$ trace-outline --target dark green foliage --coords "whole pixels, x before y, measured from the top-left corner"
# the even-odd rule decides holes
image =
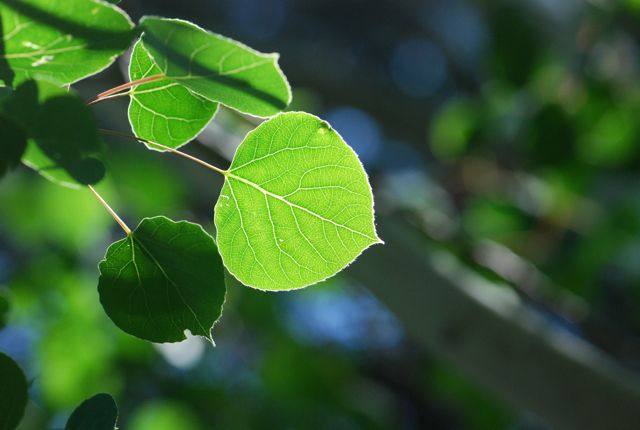
[[[14,168],[19,164],[27,145],[27,138],[23,130],[14,122],[7,118],[0,116],[0,177],[4,176],[8,171]]]
[[[118,408],[113,398],[108,394],[100,393],[84,401],[81,405],[77,407],[71,415],[65,427],[65,430],[113,430],[116,428],[118,416]]]
[[[104,177],[105,168],[97,158],[103,150],[103,143],[98,133],[93,113],[77,95],[47,82],[29,80],[18,86],[12,94],[4,100],[3,109],[6,115],[21,126],[31,141],[23,161],[49,179],[62,184],[74,186],[78,184],[95,184]]]
[[[101,274],[98,287],[101,302],[110,318],[122,329],[131,334],[153,342],[175,342],[185,339],[184,330],[190,330],[192,334],[211,339],[211,329],[221,313],[225,295],[225,287],[223,267],[213,239],[198,225],[184,221],[175,222],[163,217],[147,218],[126,238],[111,245],[104,260],[99,264]]]
[[[9,302],[5,296],[1,293],[0,294],[0,331],[6,325],[7,321],[7,319],[10,308]]]
[[[16,428],[23,416],[27,402],[27,381],[22,371],[16,362],[10,357],[5,354],[0,352],[0,429],[5,430],[12,430]]]

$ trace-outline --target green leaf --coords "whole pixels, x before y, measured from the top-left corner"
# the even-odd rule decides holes
[[[0,177],[4,176],[8,170],[15,168],[20,162],[22,156],[26,148],[27,142],[27,137],[23,130],[13,121],[0,115],[0,136],[3,136],[0,140]]]
[[[332,276],[349,264],[370,245],[381,242],[375,231],[372,194],[365,171],[355,153],[327,123],[310,114],[293,112],[279,115],[265,122],[249,134],[239,147],[225,178],[225,183],[215,208],[215,221],[219,249],[227,269],[245,285],[263,290],[290,290],[304,287]]]
[[[101,393],[94,396],[86,400],[73,411],[65,427],[65,430],[113,430],[116,428],[118,416],[118,408],[113,398],[108,394]]]
[[[99,267],[101,274],[98,287],[102,304],[106,312],[116,325],[129,334],[154,342],[177,342],[185,339],[184,330],[190,330],[192,334],[205,337],[212,341],[210,332],[215,322],[221,316],[225,293],[223,266],[214,241],[199,225],[184,221],[175,222],[165,217],[146,218],[128,237],[111,245]]]
[[[11,430],[16,428],[23,417],[28,398],[27,387],[27,382],[24,374],[16,362],[10,357],[5,354],[0,352],[0,429],[7,430]]]
[[[104,165],[97,159],[103,149],[103,144],[97,130],[96,122],[91,111],[75,93],[42,81],[25,81],[5,101],[3,108],[5,115],[22,126],[29,138],[29,143],[22,159],[23,163],[32,168],[48,179],[58,184],[75,188],[80,185],[97,183],[104,177],[105,171]]]
[[[70,84],[101,71],[112,63],[116,57],[129,47],[134,36],[133,24],[125,13],[115,6],[100,0],[68,0],[62,1],[40,0],[3,0],[0,4],[0,32],[3,38],[0,48],[0,77],[6,85],[13,86],[25,80],[33,78],[50,80],[62,84]]]
[[[169,147],[176,148],[194,139],[214,117],[219,105],[204,98],[194,93],[186,87],[170,79],[162,80],[136,86],[130,93],[130,100],[128,115],[132,129],[137,137],[157,142]],[[161,74],[160,70],[139,40],[132,51],[129,73],[131,82],[137,80]],[[148,147],[153,150],[158,147]]]
[[[262,117],[271,116],[283,110],[291,101],[291,89],[278,65],[278,54],[266,54],[260,53],[240,43],[205,30],[191,23],[182,20],[145,17],[139,22],[143,32],[142,39],[144,45],[164,75],[189,88],[196,93],[212,101],[218,102],[244,113]]]

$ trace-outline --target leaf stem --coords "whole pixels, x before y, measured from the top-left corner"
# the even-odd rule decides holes
[[[106,99],[115,94],[133,87],[144,84],[160,80],[165,79],[164,75],[160,74],[132,81],[115,87],[98,94],[94,99],[87,103],[87,105],[91,105]]]
[[[114,136],[135,140],[142,142],[148,145],[153,146],[168,151],[195,162],[207,168],[223,175],[224,176],[228,176],[228,171],[221,169],[198,158],[178,150],[149,140],[113,130],[102,129],[98,129],[101,133]]]
[[[95,188],[90,185],[87,185],[88,187],[96,197],[103,206],[114,219],[120,226],[128,236],[131,234],[131,230],[121,218],[117,214],[107,203],[95,189]]]

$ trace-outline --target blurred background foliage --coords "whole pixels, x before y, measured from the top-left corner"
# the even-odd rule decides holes
[[[640,112],[640,0],[530,0],[517,2],[494,0],[188,0],[124,0],[120,5],[137,20],[143,13],[183,18],[267,52],[281,52],[281,64],[295,91],[292,108],[313,112],[330,121],[360,155],[372,179],[378,214],[389,222],[409,225],[421,234],[425,255],[435,249],[455,258],[490,284],[509,290],[557,330],[588,342],[628,372],[640,372],[640,138],[637,117]],[[232,284],[222,320],[214,329],[215,349],[195,337],[177,345],[151,345],[120,332],[105,316],[97,297],[97,264],[108,244],[122,234],[89,192],[59,188],[22,168],[0,182],[0,327],[0,348],[17,359],[29,375],[31,403],[23,428],[61,428],[72,408],[96,392],[112,392],[121,407],[120,427],[128,430],[285,429],[548,429],[550,423],[525,408],[516,408],[408,334],[402,309],[392,309],[346,270],[342,276],[306,290],[285,294],[267,294]],[[198,221],[212,232],[212,208],[220,188],[220,178],[185,161],[150,151],[134,142],[110,139],[109,177],[97,188],[131,225],[153,214]],[[223,167],[254,120],[223,110],[189,151]],[[76,86],[86,99],[124,80],[125,58],[107,71]],[[125,100],[97,104],[95,111],[103,127],[127,131]],[[400,296],[409,283],[430,281],[398,277],[385,288]],[[386,271],[370,262],[364,253],[359,270]],[[425,312],[439,303],[424,303]]]

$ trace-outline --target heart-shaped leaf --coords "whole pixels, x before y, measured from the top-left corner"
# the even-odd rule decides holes
[[[245,285],[264,290],[290,290],[304,287],[332,276],[349,264],[364,250],[373,244],[381,242],[375,231],[372,194],[366,173],[355,153],[325,121],[307,113],[284,113],[266,121],[249,134],[239,147],[225,178],[225,182],[214,211],[218,245],[226,268]]]
[[[93,113],[75,93],[43,81],[25,81],[8,97],[4,100],[3,109],[6,116],[20,125],[30,139],[22,161],[48,179],[61,185],[76,188],[81,185],[98,183],[105,175],[105,168],[98,158],[103,150],[103,144],[98,132]]]
[[[28,398],[27,387],[27,382],[24,374],[16,362],[10,357],[4,353],[0,353],[0,429],[12,430],[16,428],[23,417]]]
[[[9,86],[13,86],[25,80],[33,78],[50,80],[61,84],[69,84],[101,71],[112,63],[116,57],[129,47],[134,37],[133,24],[125,13],[114,5],[98,0],[66,0],[62,1],[40,0],[3,0],[0,4],[0,32],[2,39],[0,46],[0,78]]]
[[[214,117],[219,105],[194,93],[186,87],[171,79],[164,79],[136,86],[129,92],[130,100],[128,115],[132,129],[136,136],[140,138],[157,142],[169,147],[176,148],[194,139]],[[162,73],[155,64],[144,47],[141,41],[138,41],[132,52],[129,72],[131,81],[139,80]],[[158,150],[157,146],[148,148]]]
[[[74,410],[66,424],[65,430],[113,430],[116,428],[118,416],[118,408],[113,398],[108,394],[100,393],[86,400]]]
[[[182,20],[151,17],[144,17],[139,24],[143,31],[142,40],[145,47],[158,66],[163,75],[188,88],[211,101],[218,102],[244,113],[262,117],[271,116],[283,110],[291,101],[291,91],[288,83],[278,64],[278,55],[260,53],[238,42],[207,31],[191,23]]]
[[[111,245],[99,267],[101,275],[98,288],[101,302],[106,312],[116,325],[129,334],[154,342],[177,342],[185,339],[185,330],[212,340],[210,332],[215,322],[221,315],[225,294],[224,269],[214,241],[199,225],[184,221],[175,222],[165,217],[145,218],[134,231],[125,238]]]

